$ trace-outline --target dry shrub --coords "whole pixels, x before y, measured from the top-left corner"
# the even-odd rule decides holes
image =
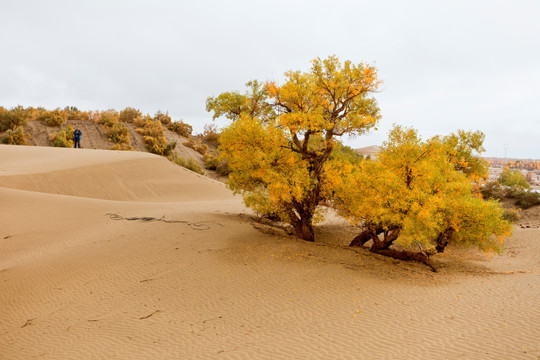
[[[129,131],[125,125],[120,121],[120,115],[115,111],[110,110],[100,114],[100,119],[99,117],[98,123],[104,127],[107,131],[107,136],[110,141],[116,144],[110,149],[117,150],[133,150],[133,148],[130,144],[130,140]]]
[[[142,117],[142,113],[138,110],[130,107],[126,107],[124,110],[120,111],[119,118],[120,121],[130,123],[134,122],[135,119],[140,118]]]
[[[3,144],[20,145],[26,145],[27,143],[27,139],[31,137],[29,134],[25,134],[23,126],[19,126],[13,129],[8,129],[5,134],[1,141]]]
[[[512,223],[513,223],[517,222],[520,218],[520,210],[518,209],[505,209],[503,214],[503,218],[508,221]]]
[[[55,147],[73,147],[73,136],[74,128],[70,125],[67,126],[67,127],[62,130],[61,130],[56,134],[51,136],[50,141],[51,145]]]
[[[125,144],[129,145],[130,143],[130,139],[129,132],[126,126],[122,123],[118,122],[109,127],[107,127],[107,135],[110,141],[117,144]]]
[[[42,122],[46,125],[52,127],[58,127],[62,125],[67,119],[67,113],[64,112],[58,109],[54,109],[56,110],[50,110],[52,111],[46,110],[42,111],[40,115],[37,118],[37,120]]]
[[[506,195],[505,193],[505,189],[496,181],[489,181],[484,184],[480,190],[482,195],[484,199],[489,199],[500,200],[504,199]]]
[[[143,136],[143,140],[148,150],[153,153],[164,156],[168,156],[172,153],[176,146],[176,142],[168,143],[164,135],[162,126],[161,122],[153,120],[151,117],[147,116],[140,126],[135,130]]]
[[[205,155],[209,149],[209,147],[205,144],[203,144],[201,139],[198,139],[196,143],[193,138],[183,143],[184,145],[193,149],[203,155]]]
[[[0,132],[5,131],[11,129],[15,129],[20,126],[26,127],[27,121],[24,115],[24,109],[20,106],[8,110],[0,106]]]
[[[81,119],[81,113],[76,106],[66,106],[63,111],[64,115],[67,120],[74,120]]]
[[[181,136],[185,137],[189,137],[192,133],[192,126],[183,122],[184,121],[181,121],[177,122],[173,122],[168,125],[168,129],[176,133]]]
[[[202,137],[205,142],[216,147],[218,146],[218,145],[220,134],[215,124],[205,124],[204,129]]]
[[[154,121],[158,121],[163,125],[167,125],[171,124],[171,118],[168,113],[169,112],[164,113],[159,110],[155,115],[154,117]]]
[[[147,115],[143,117],[138,117],[134,119],[133,120],[133,124],[138,128],[144,128],[149,123],[155,122],[151,116]]]
[[[502,172],[498,180],[499,183],[504,186],[516,187],[520,187],[525,189],[529,189],[530,185],[526,179],[519,170],[512,170],[506,167],[505,167]]]
[[[133,151],[135,150],[132,145],[131,145],[128,143],[117,143],[111,147],[110,150],[116,150],[129,151]]]
[[[114,110],[109,110],[101,112],[96,116],[97,123],[106,127],[112,126],[114,124],[119,122],[119,113]]]
[[[205,168],[211,170],[216,170],[218,165],[220,164],[219,156],[213,153],[208,152],[210,153],[205,154],[203,158],[203,159],[205,163]]]
[[[523,209],[527,209],[534,206],[540,205],[540,193],[530,190],[525,189],[520,186],[502,186],[496,181],[489,181],[481,189],[482,196],[486,199],[497,199],[495,200],[512,199],[515,201],[515,205]]]
[[[205,175],[204,171],[198,163],[192,158],[184,159],[186,158],[179,157],[175,154],[173,154],[167,158],[169,159],[169,160],[183,167],[200,174]]]
[[[230,169],[227,161],[220,159],[219,153],[208,153],[204,156],[203,160],[205,161],[205,165],[206,169],[213,170],[224,176],[228,175],[230,173]]]
[[[534,206],[540,205],[540,193],[530,190],[522,190],[522,191],[516,194],[514,198],[516,199],[515,202],[516,205],[523,209],[527,209]]]

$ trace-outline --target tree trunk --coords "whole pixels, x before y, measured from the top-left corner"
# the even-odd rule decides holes
[[[379,250],[388,249],[392,244],[398,237],[400,232],[400,228],[394,228],[389,230],[385,230],[379,226],[369,226],[353,239],[349,245],[351,247],[361,247],[370,240],[373,240],[373,244],[370,248]],[[383,239],[381,241],[377,235],[384,233]]]
[[[372,250],[384,250],[388,249],[399,236],[400,230],[399,228],[395,228],[387,230],[383,230],[383,238],[381,241],[376,234],[373,238],[374,241],[372,246],[371,247]]]
[[[293,225],[294,230],[296,236],[304,240],[314,242],[314,231],[310,221],[306,219],[298,219]]]
[[[436,240],[436,250],[438,253],[442,253],[445,249],[450,240],[451,236],[454,234],[455,230],[451,228],[447,228],[447,229],[439,234]]]
[[[290,211],[291,224],[293,227],[296,236],[304,240],[314,242],[314,231],[312,225],[313,215],[320,199],[319,198],[318,193],[319,189],[316,187],[309,197],[300,202],[293,200],[293,205]]]
[[[367,242],[371,239],[371,234],[369,231],[365,230],[363,231],[353,239],[349,245],[351,247],[361,247]]]
[[[363,231],[353,239],[349,245],[351,247],[361,247],[368,241],[373,239],[374,242],[378,241],[378,240],[377,236],[385,230],[382,227],[374,225],[369,225],[365,227],[367,228]]]

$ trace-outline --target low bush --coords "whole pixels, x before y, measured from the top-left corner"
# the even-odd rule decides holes
[[[484,199],[488,199],[501,200],[505,198],[506,196],[506,192],[504,188],[496,181],[490,181],[488,182],[487,182],[482,186],[480,190],[482,195]]]
[[[520,218],[520,210],[518,209],[505,209],[503,215],[503,219],[513,223],[517,222]]]
[[[172,122],[168,125],[168,129],[176,133],[181,136],[185,137],[189,137],[192,133],[192,126],[183,122],[184,121],[181,121],[177,122]]]
[[[526,189],[520,186],[502,186],[496,181],[489,181],[481,188],[481,192],[484,199],[497,199],[495,200],[513,199],[516,206],[525,209],[529,208],[533,206],[540,205],[540,193]]]
[[[98,114],[96,114],[97,123],[106,127],[111,126],[120,121],[120,118],[119,113],[114,110],[108,110],[102,112]]]
[[[107,135],[109,140],[114,143],[119,144],[121,143],[129,145],[130,143],[130,139],[129,132],[127,128],[123,123],[118,122],[108,127],[107,128]]]
[[[169,112],[164,113],[160,111],[158,111],[155,115],[153,119],[155,120],[153,121],[158,121],[163,125],[167,125],[171,124],[171,118],[168,113]]]
[[[7,130],[5,135],[2,137],[1,141],[3,144],[20,145],[26,145],[27,143],[27,139],[31,137],[30,136],[29,134],[25,134],[23,126],[19,126],[15,128]]]
[[[176,146],[176,142],[167,143],[167,141],[164,135],[162,126],[161,122],[153,120],[151,117],[147,116],[144,120],[139,126],[136,131],[143,136],[143,140],[147,149],[151,152],[158,155],[167,156],[171,155]]]
[[[110,150],[116,150],[129,151],[133,151],[135,150],[132,145],[125,143],[117,143],[111,147]]]
[[[182,144],[193,149],[203,155],[205,155],[209,149],[208,145],[202,143],[202,140],[200,139],[199,138],[197,142],[192,138]]]
[[[215,147],[217,147],[219,142],[220,134],[215,124],[206,124],[204,127],[202,138],[204,142],[209,144]]]
[[[501,185],[513,187],[521,187],[526,189],[530,188],[530,185],[526,179],[519,170],[512,170],[508,168],[504,168],[498,180]]]
[[[142,113],[138,110],[130,107],[126,107],[124,110],[120,111],[119,116],[119,120],[122,122],[133,123],[135,119],[140,118],[142,117]]]
[[[73,147],[74,143],[73,140],[73,133],[75,129],[70,125],[67,126],[67,127],[62,130],[61,130],[56,134],[51,136],[50,141],[51,145],[55,147]]]
[[[176,156],[176,154],[174,154],[170,156],[169,155],[168,159],[176,164],[195,172],[204,175],[204,171],[198,163],[192,158],[185,159],[181,157]]]
[[[27,121],[24,115],[23,111],[24,109],[20,106],[8,110],[0,106],[0,132],[6,131],[11,129],[15,129],[20,126],[24,127],[27,126]]]
[[[63,111],[67,120],[74,120],[81,119],[81,113],[76,106],[66,106]]]
[[[516,205],[523,209],[527,209],[534,206],[540,205],[540,193],[530,190],[524,190],[514,195]]]
[[[108,139],[112,142],[116,144],[110,149],[115,150],[134,150],[130,143],[130,137],[128,128],[120,121],[120,115],[115,111],[107,111],[102,113],[101,112],[98,122],[101,125],[106,129]]]
[[[220,163],[219,156],[215,154],[211,153],[208,153],[204,155],[203,160],[205,163],[205,168],[210,170],[214,170],[215,171]]]
[[[203,159],[205,163],[205,168],[209,170],[213,170],[217,172],[217,173],[221,175],[226,176],[230,173],[230,169],[228,165],[228,162],[220,159],[220,157],[218,153],[207,153],[203,158]]]
[[[216,169],[217,173],[224,176],[228,176],[231,172],[231,170],[227,161],[222,161],[217,167]]]
[[[48,126],[53,127],[58,127],[60,126],[66,121],[67,117],[67,113],[63,112],[58,109],[54,109],[56,110],[50,110],[52,111],[46,110],[42,111],[40,115],[38,115],[37,120],[42,122]]]

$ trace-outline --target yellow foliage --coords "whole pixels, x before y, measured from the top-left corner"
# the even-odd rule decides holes
[[[374,127],[380,118],[379,111],[375,100],[368,96],[380,85],[375,68],[365,64],[354,65],[349,60],[342,63],[334,55],[326,59],[315,59],[309,72],[291,71],[285,72],[285,81],[281,86],[274,82],[263,84],[256,81],[248,83],[248,91],[244,94],[229,92],[207,99],[207,111],[214,111],[214,118],[224,116],[234,121],[223,133],[220,140],[223,160],[228,162],[230,169],[230,187],[237,192],[242,193],[246,204],[261,213],[282,219],[294,227],[297,235],[307,240],[313,240],[312,224],[320,203],[332,198],[335,187],[340,184],[343,173],[352,169],[347,164],[353,158],[344,156],[334,156],[339,136],[361,134]]]
[[[357,225],[369,224],[386,229],[397,229],[400,237],[395,241],[405,247],[413,248],[419,246],[424,249],[434,248],[439,235],[451,229],[452,233],[451,241],[469,245],[474,245],[483,250],[500,251],[504,237],[508,235],[511,228],[509,223],[503,219],[503,209],[498,202],[485,201],[475,196],[471,182],[466,173],[456,169],[455,165],[449,157],[447,144],[436,137],[423,142],[414,130],[397,127],[390,134],[389,139],[378,156],[378,161],[366,161],[355,167],[346,177],[337,191],[337,205],[343,215]],[[498,236],[498,241],[493,235]]]
[[[23,126],[18,126],[12,129],[8,129],[5,134],[0,141],[4,144],[19,145],[26,145],[27,143],[27,139],[32,137],[30,136],[32,135],[24,133],[24,129]]]

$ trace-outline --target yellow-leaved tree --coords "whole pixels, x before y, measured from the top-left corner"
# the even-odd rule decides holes
[[[396,126],[391,132],[376,161],[363,161],[346,175],[336,191],[336,205],[342,215],[353,223],[362,227],[363,231],[352,241],[351,246],[363,246],[371,240],[370,251],[400,259],[413,259],[424,263],[433,268],[429,260],[430,256],[443,251],[450,242],[472,245],[487,251],[500,251],[505,237],[511,233],[511,224],[503,218],[504,211],[501,204],[495,201],[484,201],[476,191],[471,180],[483,172],[484,166],[481,159],[472,159],[475,150],[481,149],[483,134],[462,132],[446,137],[434,137],[425,141],[421,140],[415,130]]]
[[[286,72],[284,85],[279,85],[274,82],[262,83],[255,81],[249,82],[247,93],[228,92],[207,99],[207,111],[214,111],[214,118],[224,116],[232,120],[230,126],[223,130],[220,140],[220,148],[223,160],[227,161],[230,169],[230,188],[243,196],[245,203],[259,213],[291,224],[297,236],[308,241],[314,241],[313,223],[319,204],[332,196],[335,186],[341,180],[333,177],[340,174],[332,169],[340,168],[339,163],[346,163],[345,156],[333,156],[341,136],[362,134],[375,126],[380,117],[375,99],[369,95],[378,88],[377,72],[374,67],[363,63],[356,65],[349,61],[341,62],[334,55],[325,59],[313,59],[311,70],[307,72],[295,71]]]

